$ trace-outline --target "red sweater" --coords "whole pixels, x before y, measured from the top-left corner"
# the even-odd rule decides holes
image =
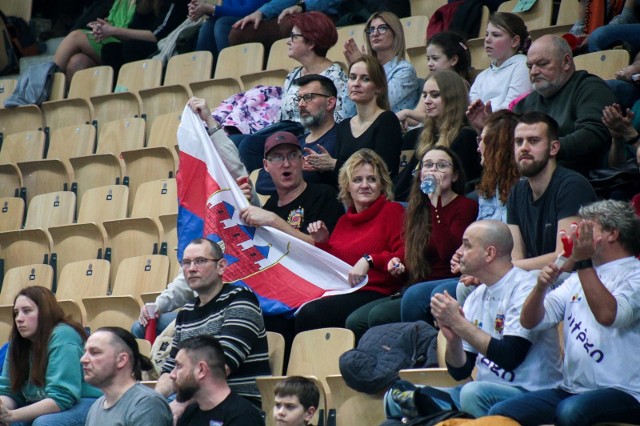
[[[459,195],[443,208],[441,204],[441,199],[439,199],[437,208],[430,204],[432,225],[431,230],[431,236],[426,251],[425,256],[431,268],[431,273],[425,280],[433,280],[452,277],[453,275],[450,270],[450,261],[454,253],[462,245],[462,237],[467,227],[476,220],[478,213],[478,202],[463,196]]]
[[[382,194],[369,208],[359,213],[352,207],[339,219],[327,243],[319,243],[317,246],[353,266],[364,254],[369,254],[373,258],[374,267],[368,271],[368,282],[362,289],[388,295],[392,294],[400,289],[402,282],[387,272],[387,265],[390,259],[394,257],[404,260],[404,242],[403,237],[404,209],[402,205],[387,200]]]

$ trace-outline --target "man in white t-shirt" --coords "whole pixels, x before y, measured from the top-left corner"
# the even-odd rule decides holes
[[[557,386],[561,378],[561,364],[558,334],[555,328],[535,333],[522,327],[519,320],[521,308],[526,296],[534,286],[536,281],[535,275],[513,265],[511,258],[513,240],[507,225],[499,221],[483,220],[471,224],[464,233],[462,245],[459,250],[461,272],[479,278],[482,283],[466,300],[463,311],[455,299],[447,293],[434,295],[431,302],[432,313],[447,341],[445,358],[450,375],[457,380],[468,378],[475,366],[477,370],[477,380],[446,391],[459,408],[477,417],[485,415],[494,404],[516,395],[531,391]],[[432,406],[427,390],[414,392],[413,401],[418,415],[427,415]],[[393,398],[403,406],[406,402],[406,398]],[[444,409],[447,404],[440,404]]]
[[[526,299],[521,314],[521,322],[524,327],[535,330],[553,329],[559,322],[564,321],[563,329],[565,346],[563,380],[560,386],[515,397],[493,407],[490,413],[510,417],[524,425],[551,423],[562,425],[584,425],[609,422],[635,423],[640,417],[640,369],[637,364],[637,351],[640,346],[640,262],[636,257],[640,251],[640,221],[629,204],[620,201],[604,200],[581,208],[579,213],[582,219],[572,237],[574,243],[572,255],[576,270],[560,287],[548,293],[560,270],[553,262],[542,270],[535,286]]]

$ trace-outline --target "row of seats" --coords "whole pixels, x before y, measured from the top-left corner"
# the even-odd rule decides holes
[[[2,261],[3,273],[13,268],[26,265],[44,263],[54,265],[58,280],[64,266],[75,261],[105,258],[110,259],[112,267],[111,282],[115,280],[115,274],[120,264],[124,259],[141,255],[168,254],[172,260],[169,266],[172,279],[180,271],[175,252],[178,243],[177,232],[177,214],[166,214],[155,218],[143,217],[111,220],[100,223],[79,223],[41,228],[0,232],[0,250]]]
[[[65,313],[77,321],[93,330],[103,326],[118,326],[128,329],[138,317],[141,306],[147,302],[153,302],[158,294],[164,290],[168,279],[170,261],[167,255],[146,255],[123,259],[119,266],[112,286],[110,282],[112,263],[103,259],[93,259],[74,262],[65,265],[54,289],[54,271],[50,265],[42,264],[27,265],[10,269],[7,273],[0,294],[0,341],[7,341],[12,325],[13,302],[16,294],[24,287],[34,285],[44,286],[54,291]]]
[[[177,214],[178,208],[176,179],[167,179],[142,183],[138,190],[133,205],[129,208],[129,188],[125,185],[111,185],[89,189],[84,193],[82,201],[76,210],[76,194],[71,191],[62,191],[38,195],[33,198],[27,211],[23,199],[19,197],[10,197],[0,198],[0,232],[23,229],[46,228],[55,226],[89,222],[100,223],[111,220],[122,219],[129,217],[156,217],[168,214]]]

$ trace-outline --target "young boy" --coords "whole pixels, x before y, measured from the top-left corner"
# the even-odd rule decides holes
[[[274,390],[275,402],[273,413],[276,425],[281,426],[285,425],[290,426],[304,426],[309,424],[317,409],[319,402],[319,391],[316,385],[312,380],[299,376],[292,376],[283,380],[277,384]]]

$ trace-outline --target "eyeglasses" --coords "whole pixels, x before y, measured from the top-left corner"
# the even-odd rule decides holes
[[[302,100],[306,103],[313,101],[313,99],[317,96],[328,98],[333,96],[317,93],[307,93],[303,95],[297,95],[293,97],[293,102],[298,103]]]
[[[204,258],[200,257],[202,258],[197,258],[193,260],[187,259],[183,259],[179,264],[183,267],[181,268],[187,269],[191,267],[193,265],[197,268],[199,268],[205,265],[208,261],[216,262],[220,260],[221,260],[221,258],[217,259],[208,258]]]
[[[365,29],[365,33],[366,33],[370,36],[375,35],[373,34],[377,31],[379,35],[383,35],[387,33],[390,29],[389,25],[384,24],[377,27],[375,27],[371,26],[371,27]]]
[[[453,166],[452,164],[444,160],[442,160],[435,163],[431,161],[422,162],[421,165],[422,168],[427,170],[432,169],[435,165],[435,168],[439,171],[444,171],[448,168]]]
[[[293,163],[295,161],[299,160],[302,156],[303,155],[299,152],[291,152],[286,155],[286,156],[281,154],[277,154],[267,157],[268,161],[274,164],[282,164],[285,160],[285,159],[289,161],[289,163]]]
[[[290,35],[290,40],[293,42],[295,42],[296,37],[300,37],[305,38],[302,34],[291,32]]]

